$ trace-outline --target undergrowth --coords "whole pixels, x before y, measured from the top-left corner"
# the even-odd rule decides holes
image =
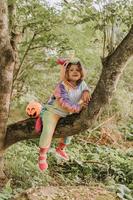
[[[116,192],[119,197],[123,200],[130,199],[132,194],[133,186],[133,153],[132,148],[127,148],[126,150],[121,148],[116,148],[109,145],[99,145],[98,143],[86,142],[83,138],[88,136],[85,132],[84,137],[74,136],[72,143],[68,148],[67,151],[70,156],[70,160],[66,162],[61,160],[55,156],[54,148],[57,142],[56,140],[53,142],[52,147],[48,155],[48,159],[49,167],[47,171],[42,173],[38,169],[37,163],[38,157],[38,140],[34,140],[21,142],[16,144],[9,148],[6,154],[6,175],[8,176],[9,180],[6,186],[3,191],[0,195],[1,200],[7,200],[11,196],[24,190],[31,187],[54,185],[54,186],[67,185],[88,185],[94,182],[102,182],[107,188]],[[132,135],[131,126],[128,129]],[[122,127],[122,131],[126,127]],[[127,133],[129,133],[126,129]],[[94,135],[97,133],[93,133]]]

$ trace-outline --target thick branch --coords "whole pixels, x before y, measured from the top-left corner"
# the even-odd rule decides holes
[[[116,88],[120,76],[126,65],[128,60],[130,59],[133,54],[133,25],[132,27],[127,35],[121,43],[111,55],[106,58],[103,62],[103,67],[101,75],[97,85],[93,93],[92,98],[88,106],[88,108],[77,115],[75,114],[64,119],[61,119],[58,124],[56,129],[55,136],[59,137],[77,134],[89,128],[94,123],[98,116],[101,110],[111,99]],[[34,129],[34,120],[32,119],[27,119],[27,120],[19,122],[16,123],[8,126],[6,138],[5,143],[5,147],[7,147],[16,142],[21,140],[34,138],[39,137],[35,134]]]
[[[117,84],[123,71],[127,64],[127,63],[131,58],[133,54],[133,25],[127,35],[115,50],[114,52],[103,60],[103,67],[101,75],[96,87],[93,93],[92,97],[92,101],[90,102],[90,106],[88,110],[88,120],[89,124],[88,125],[93,123],[100,111],[105,105],[109,103],[116,89]]]
[[[36,134],[35,131],[34,127],[35,123],[35,119],[28,118],[28,119],[21,121],[15,123],[8,126],[7,131],[7,133],[5,141],[5,148],[6,148],[11,145],[19,141],[23,140],[32,139],[36,138],[40,136],[40,134]],[[54,137],[64,137],[66,134],[67,132],[67,135],[72,135],[77,133],[77,129],[75,128],[79,128],[81,131],[81,125],[80,123],[78,127],[75,127],[74,123],[76,119],[78,120],[80,119],[80,115],[78,114],[73,114],[73,115],[66,117],[68,118],[62,119],[60,120],[58,124],[55,132]],[[72,130],[68,134],[68,129]]]

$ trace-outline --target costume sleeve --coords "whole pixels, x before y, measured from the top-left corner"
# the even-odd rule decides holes
[[[80,101],[82,102],[82,101],[87,104],[89,103],[91,95],[90,93],[90,89],[89,88],[85,82],[84,80],[82,83],[82,88],[81,86],[82,93]]]
[[[60,65],[60,80],[63,80],[65,75],[65,66],[64,65],[66,61],[66,59],[60,58],[59,59],[58,58],[56,62],[58,62],[56,63]]]
[[[59,105],[63,108],[67,110],[68,110],[68,112],[74,113],[78,113],[81,109],[80,105],[78,104],[76,104],[72,103],[70,99],[69,98],[68,93],[65,88],[65,86],[61,83],[59,84],[58,84],[54,92],[54,95]]]
[[[82,81],[82,92],[87,91],[90,93],[91,93],[91,91],[89,87],[88,86],[85,81]]]

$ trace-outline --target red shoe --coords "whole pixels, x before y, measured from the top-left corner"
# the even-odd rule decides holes
[[[46,157],[44,156],[39,156],[39,169],[42,171],[46,170],[48,167],[47,160],[46,162]]]
[[[68,155],[64,150],[64,149],[66,146],[66,144],[60,143],[58,147],[56,149],[56,153],[62,158],[66,160],[69,160],[69,156]]]
[[[47,157],[46,152],[47,154],[48,148],[40,148],[40,154],[38,162],[39,168],[42,172],[43,171],[46,170],[48,167],[47,160],[46,162]]]

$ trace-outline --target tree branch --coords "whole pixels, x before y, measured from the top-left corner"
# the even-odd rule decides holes
[[[26,50],[24,54],[18,69],[14,76],[14,80],[13,80],[14,82],[17,78],[19,73],[24,61],[26,56],[27,56],[29,50],[35,38],[36,34],[37,33],[34,33],[31,40],[30,41]]]

